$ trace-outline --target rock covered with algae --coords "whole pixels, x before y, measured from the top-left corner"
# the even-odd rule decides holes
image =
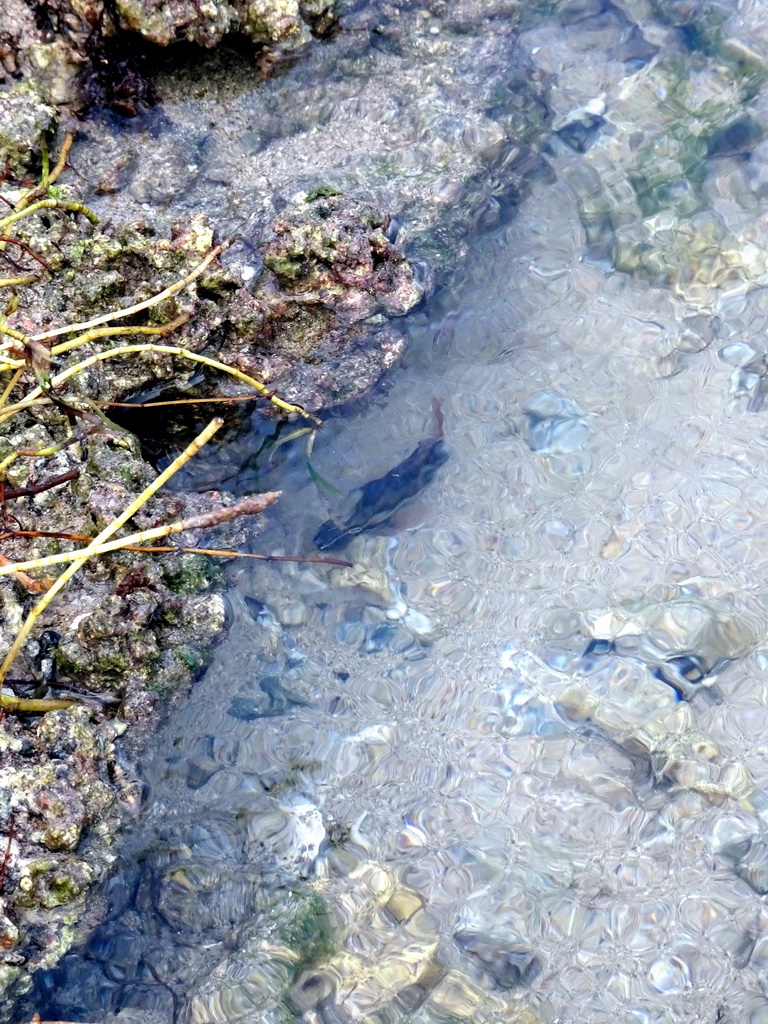
[[[0,1005],[9,1008],[4,998],[11,986],[17,992],[28,986],[31,972],[54,965],[72,942],[87,931],[91,923],[84,911],[84,900],[94,881],[104,876],[111,863],[113,839],[123,818],[137,809],[138,789],[117,762],[114,723],[94,720],[86,707],[74,707],[50,713],[32,726],[8,715],[0,725],[0,759],[0,831],[3,836],[4,869],[0,897]]]
[[[25,175],[36,162],[35,149],[65,110],[79,110],[89,103],[111,105],[121,114],[139,115],[162,97],[164,130],[159,133],[138,117],[138,131],[111,133],[110,120],[91,120],[73,152],[86,200],[117,225],[142,221],[163,233],[192,211],[206,210],[209,222],[244,237],[235,272],[243,275],[233,308],[233,336],[250,330],[251,346],[233,338],[235,357],[280,388],[286,385],[297,351],[313,351],[314,372],[301,365],[291,379],[295,399],[320,406],[323,390],[342,402],[367,388],[377,372],[392,366],[402,350],[403,339],[380,319],[407,313],[467,248],[467,237],[476,227],[496,224],[519,200],[547,127],[546,83],[516,44],[520,7],[513,3],[361,5],[275,0],[155,4],[124,0],[104,10],[100,1],[57,0],[50,39],[33,38],[36,28],[28,23],[15,37],[15,70],[0,87],[0,102],[18,103],[21,89],[41,107],[26,118],[35,127],[5,145],[12,172]],[[167,76],[153,72],[157,51],[142,51],[141,38],[167,46],[181,39],[203,47],[198,58]],[[268,48],[256,61],[245,59],[235,76],[227,54],[200,70],[199,62],[226,32]],[[306,46],[299,71],[286,82],[280,48],[309,38],[309,31],[326,38]],[[58,64],[53,49],[32,60],[33,46],[66,48],[69,84],[50,84]],[[345,360],[359,383],[352,387],[342,378]],[[281,69],[280,80],[268,78],[273,66]]]
[[[182,40],[206,47],[216,46],[226,35],[239,34],[254,45],[289,50],[306,45],[314,33],[321,35],[332,29],[336,19],[335,0],[210,0],[175,0],[160,4],[143,0],[118,0],[113,4],[98,0],[49,0],[37,9],[21,0],[5,0],[0,31],[0,159],[16,172],[23,172],[33,165],[41,143],[52,134],[59,108],[80,109],[96,97],[116,99],[121,109],[135,112],[135,100],[149,98],[141,76],[129,56],[139,40],[164,47]]]
[[[134,750],[161,709],[186,689],[224,628],[224,603],[217,589],[220,574],[200,556],[180,553],[166,557],[123,551],[91,564],[71,580],[64,599],[52,604],[41,627],[57,635],[56,662],[59,686],[85,703],[75,712],[49,714],[35,725],[12,719],[7,741],[1,744],[0,839],[11,850],[2,893],[7,928],[15,937],[0,979],[18,995],[39,966],[51,966],[76,938],[88,891],[104,876],[122,813],[112,720],[131,727],[131,746]],[[157,340],[238,363],[273,384],[281,367],[285,377],[332,336],[343,354],[348,330],[383,308],[403,313],[421,297],[409,263],[385,235],[385,219],[373,209],[336,196],[304,198],[275,224],[262,273],[249,290],[233,268],[214,267],[191,286],[149,311],[149,323],[161,325],[182,314],[190,318],[175,334]],[[213,233],[203,217],[195,217],[164,235],[139,222],[114,231],[86,228],[69,217],[30,218],[20,221],[17,236],[45,262],[48,271],[24,288],[9,324],[25,331],[83,320],[135,304],[187,276],[213,245]],[[54,529],[92,537],[126,508],[156,475],[134,436],[108,424],[83,443],[46,455],[15,460],[6,467],[6,486],[18,488],[73,471],[78,479],[26,498],[13,507],[23,529]],[[148,390],[155,395],[184,385],[221,391],[223,377],[200,383],[196,365],[180,355],[148,353],[107,360],[78,374],[57,393],[77,401],[122,399]],[[356,394],[380,375],[388,349],[368,344],[352,366],[333,375],[331,394],[328,364],[295,375],[294,390],[318,406],[333,400],[341,388]],[[54,406],[12,417],[0,428],[0,455],[53,449],[67,427],[67,415]],[[136,528],[146,528],[232,504],[229,493],[160,492],[132,518]],[[0,656],[5,655],[35,599],[18,580],[0,577]],[[32,641],[16,660],[13,676],[30,682],[19,693],[48,688],[41,680],[41,646]],[[39,537],[32,552],[24,538],[7,539],[3,555],[15,560],[55,553],[62,544],[56,538]],[[42,907],[46,912],[47,953],[44,960],[32,954],[36,934],[30,923]],[[317,307],[325,312],[319,328],[308,318],[303,338],[286,326]],[[218,546],[233,547],[242,539],[236,525],[219,532]],[[71,199],[77,194],[67,185],[57,187],[57,197]],[[92,351],[88,347],[66,356],[65,365]],[[176,451],[192,434],[182,423]],[[187,533],[182,541],[193,546],[203,537]],[[250,521],[247,527],[251,540],[259,525]]]
[[[202,4],[189,0],[175,0],[159,5],[148,0],[116,0],[115,9],[119,28],[140,33],[149,42],[164,46],[181,39],[211,47],[219,43],[226,34],[239,32],[256,43],[296,46],[308,42],[311,28],[316,25],[330,25],[334,17],[334,0],[311,3],[304,3],[297,0],[218,0]]]
[[[198,134],[211,123],[209,106],[228,85],[196,74],[206,92],[174,138],[143,146],[142,128],[113,142],[92,122],[70,156],[90,194],[57,184],[59,198],[96,200],[114,231],[90,230],[59,214],[20,221],[16,233],[52,270],[27,288],[11,325],[26,331],[84,319],[143,300],[188,273],[213,243],[212,223],[244,238],[191,287],[148,313],[147,322],[157,326],[182,313],[192,318],[166,341],[224,359],[312,409],[359,396],[398,359],[404,339],[383,321],[414,309],[430,286],[433,269],[445,272],[477,226],[496,224],[519,199],[546,122],[545,87],[516,47],[517,4],[352,5],[339,42],[308,46],[309,84],[295,93],[272,81],[251,105],[233,104],[224,147]],[[0,969],[4,996],[27,989],[34,969],[52,965],[87,926],[86,893],[105,875],[118,819],[136,803],[114,750],[115,733],[131,722],[136,745],[158,707],[185,688],[224,626],[224,607],[210,569],[193,556],[174,556],[171,563],[122,552],[78,575],[44,624],[61,635],[57,659],[61,683],[86,696],[81,725],[97,743],[84,778],[75,771],[85,756],[61,736],[47,749],[49,726],[12,720],[2,756],[10,787],[0,807],[0,841],[11,845],[0,920],[11,945]],[[152,96],[115,54],[127,29],[153,43],[191,42],[208,48],[233,29],[278,54],[332,28],[333,8],[327,3],[167,4],[161,11],[149,4],[51,2],[52,28],[41,30],[24,4],[11,2],[0,104],[14,113],[15,136],[0,141],[11,175],[28,176],[39,164],[39,142],[51,134],[62,107],[82,106],[81,84],[94,81],[91,49],[103,62],[121,113],[136,113]],[[120,436],[42,458],[19,460],[6,474],[12,487],[77,468],[79,480],[26,501],[20,513],[29,528],[52,522],[91,536],[138,494],[154,475],[134,440]],[[155,353],[137,359],[113,360],[77,376],[70,387],[78,398],[118,399],[182,387],[191,395],[237,386],[196,380],[196,369],[180,357]],[[476,987],[452,969],[433,969],[431,946],[397,939],[388,964],[395,976],[428,978],[437,1013],[461,997],[474,1006]],[[1,456],[18,447],[40,450],[56,442],[66,418],[54,411],[15,420],[0,439]],[[135,520],[144,527],[232,501],[230,495],[175,496],[155,498]],[[351,962],[342,984],[350,998],[385,1005],[397,990],[373,968]],[[7,649],[34,598],[4,577],[0,653]],[[16,664],[19,678],[37,678],[37,652],[30,646]],[[389,908],[405,922],[412,899],[406,894]],[[303,963],[293,957],[286,970],[286,995]],[[259,122],[242,131],[242,109],[255,109]],[[34,543],[41,555],[54,551],[58,542],[41,538]],[[259,90],[270,67],[260,65],[249,84]],[[3,553],[20,558],[30,549],[15,540]],[[318,101],[324,89],[334,89],[329,108]],[[43,941],[32,925],[43,912]],[[207,211],[192,217],[183,202]],[[10,812],[25,807],[17,826]],[[242,151],[256,137],[257,153]]]
[[[188,1018],[191,1024],[202,1024],[211,1019],[248,1020],[269,1024],[284,1019],[286,1014],[313,1017],[319,1010],[348,1021],[366,1021],[384,1015],[394,1020],[441,1020],[505,1019],[513,1024],[542,1024],[538,1015],[516,994],[510,998],[500,990],[489,995],[469,963],[441,933],[438,920],[420,895],[387,866],[362,856],[362,850],[341,847],[327,851],[318,864],[318,877],[305,892],[294,894],[287,907],[287,922],[275,929],[267,913],[256,920],[249,936],[189,993]]]
[[[0,726],[0,849],[6,858],[0,890],[0,908],[5,938],[0,957],[0,1007],[29,987],[33,971],[53,965],[92,923],[86,897],[111,867],[113,846],[122,823],[137,810],[140,790],[121,763],[116,743],[129,724],[132,749],[137,747],[165,706],[186,690],[224,626],[224,603],[213,586],[216,573],[199,556],[174,556],[166,563],[126,552],[75,577],[62,600],[51,606],[42,625],[59,636],[57,659],[58,688],[51,691],[40,680],[40,647],[35,635],[14,663],[13,678],[32,681],[13,690],[18,694],[39,693],[74,697],[78,705],[34,719],[6,715]],[[27,529],[54,523],[93,536],[154,474],[137,451],[104,448],[99,458],[80,463],[70,449],[59,455],[59,465],[78,465],[80,491],[70,486],[39,495],[43,501],[14,505],[14,514]],[[7,575],[0,581],[0,653],[5,654],[36,597]],[[55,440],[38,424],[5,433],[0,442],[15,445]],[[183,511],[184,498],[163,498],[145,513],[164,520]],[[5,557],[22,558],[29,554],[29,545],[6,541]],[[25,471],[35,479],[42,459],[33,459]],[[38,552],[52,552],[57,542],[42,540]],[[232,501],[230,495],[213,500]]]

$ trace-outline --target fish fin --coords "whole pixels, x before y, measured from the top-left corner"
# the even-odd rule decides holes
[[[434,422],[434,431],[433,436],[435,440],[442,440],[444,436],[444,415],[442,409],[442,399],[433,396],[431,401],[431,405]]]

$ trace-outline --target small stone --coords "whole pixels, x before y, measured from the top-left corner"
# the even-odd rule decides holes
[[[531,981],[538,973],[540,969],[539,962],[532,952],[518,947],[513,943],[469,932],[461,932],[455,936],[460,947],[477,960],[492,978],[498,987],[503,989],[512,988]]]
[[[457,971],[451,970],[445,974],[432,991],[429,998],[429,1003],[440,1012],[454,1018],[470,1018],[481,1004],[483,998],[482,994],[464,975]]]
[[[524,409],[527,422],[525,439],[533,452],[549,454],[562,454],[576,451],[584,447],[591,433],[591,429],[580,406],[574,401],[551,390],[545,390],[534,396],[527,402]]]
[[[423,901],[420,896],[411,890],[407,889],[397,889],[383,909],[399,924],[407,921],[411,919],[415,913],[423,907]]]
[[[294,627],[303,625],[306,621],[307,613],[306,606],[300,602],[280,602],[273,606],[275,615],[278,621],[281,625],[289,627]]]

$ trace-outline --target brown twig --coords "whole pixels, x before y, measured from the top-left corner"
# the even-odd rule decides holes
[[[39,484],[16,488],[4,488],[2,494],[2,501],[6,502],[17,498],[35,495],[46,491],[69,481],[79,478],[80,474],[80,470],[71,470],[59,476],[45,481]]]
[[[45,538],[50,538],[89,542],[94,539],[89,536],[56,531],[32,530],[20,530],[6,531],[0,535],[0,541],[16,537]]]
[[[267,561],[324,564],[351,568],[354,564],[342,558],[331,556],[274,555],[242,552],[225,549],[214,549],[176,545],[154,546],[126,545],[121,549],[142,553],[188,553],[230,558],[247,558]],[[24,530],[17,530],[0,533],[0,541],[18,537],[41,538],[54,538],[89,543],[94,539],[90,536],[56,531]],[[0,564],[10,564],[10,560],[0,557]]]
[[[169,553],[173,552],[192,553],[218,557],[235,558],[246,558],[274,562],[287,562],[324,564],[351,568],[354,564],[344,559],[331,556],[273,555],[259,553],[241,552],[231,550],[176,546],[127,546],[126,550],[149,553]]]
[[[0,236],[0,242],[2,242],[15,245],[19,247],[44,267],[47,271],[52,272],[50,265],[27,244],[23,241],[6,236]]]

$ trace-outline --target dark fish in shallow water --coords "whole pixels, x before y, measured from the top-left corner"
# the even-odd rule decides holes
[[[314,543],[318,549],[325,550],[341,546],[349,541],[355,535],[386,524],[403,504],[432,482],[438,470],[448,459],[449,451],[442,437],[442,413],[436,400],[433,404],[436,422],[435,436],[422,440],[408,457],[380,478],[370,481],[362,487],[360,498],[346,521],[342,523],[332,520],[324,522],[314,537]]]

